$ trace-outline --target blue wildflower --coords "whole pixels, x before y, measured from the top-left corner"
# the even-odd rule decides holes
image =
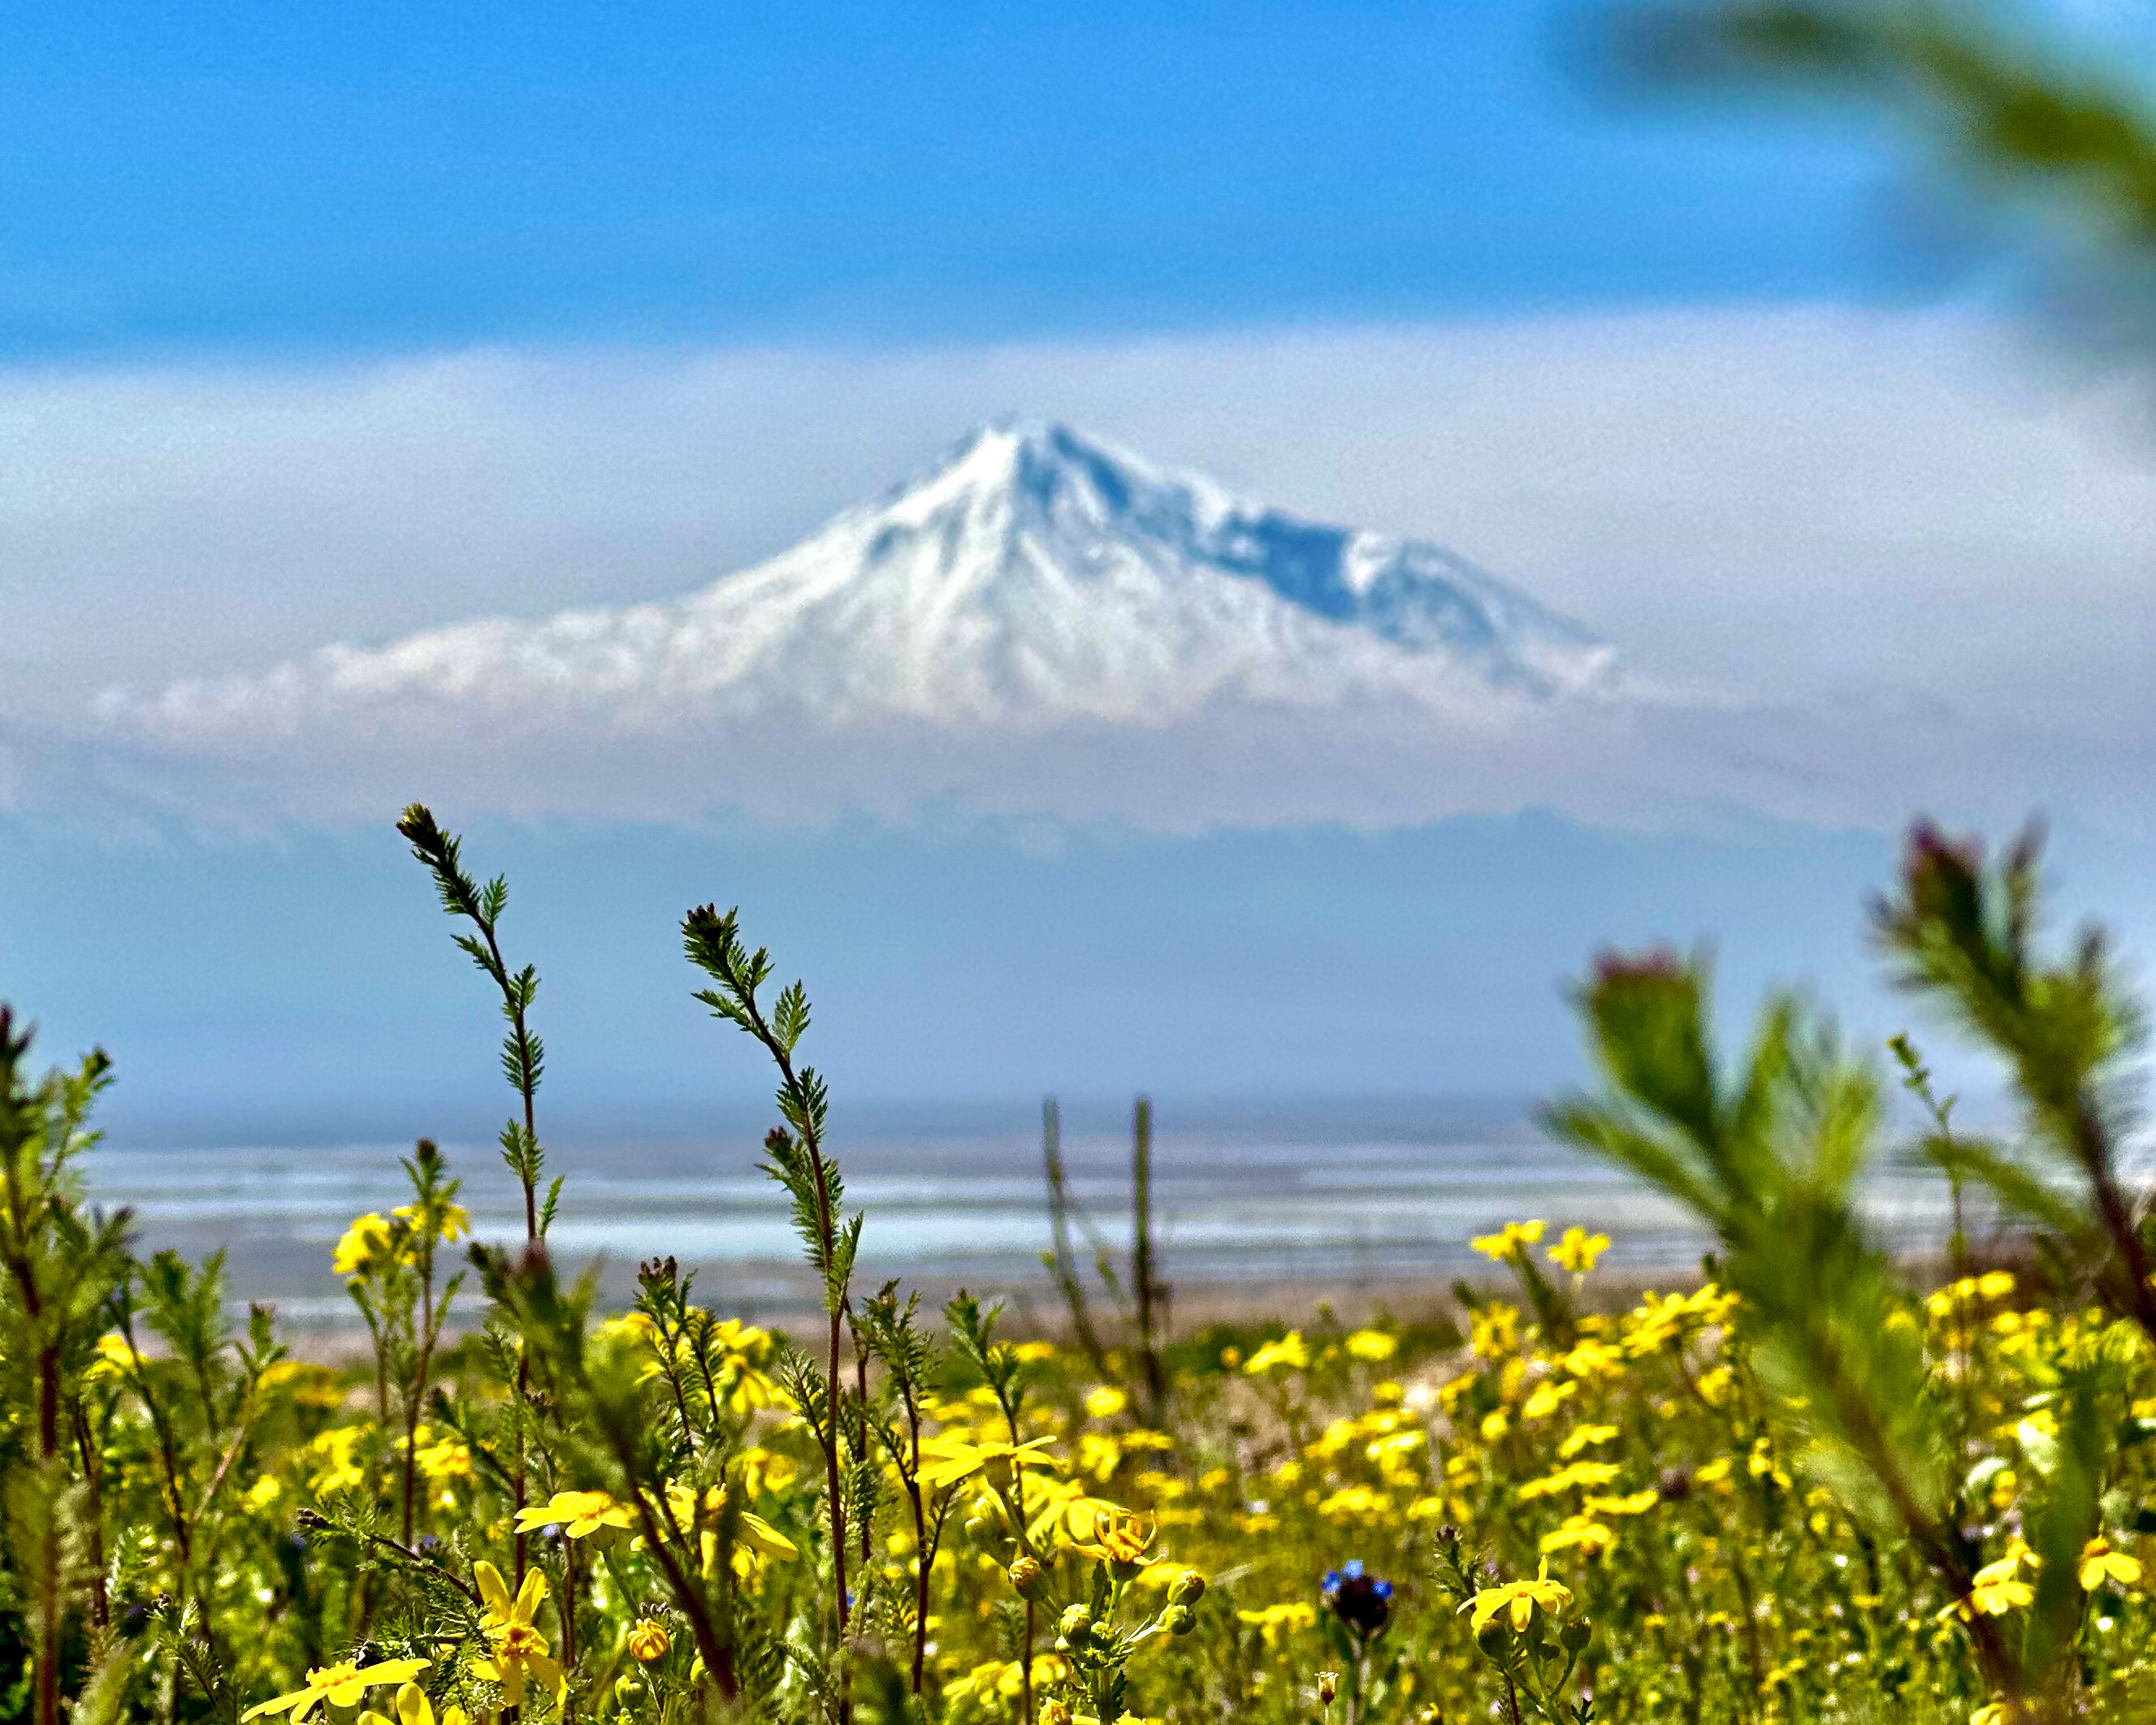
[[[1345,1625],[1363,1636],[1374,1635],[1384,1627],[1389,1616],[1393,1585],[1390,1581],[1367,1574],[1361,1559],[1351,1559],[1339,1569],[1327,1572],[1322,1579],[1321,1591],[1324,1602]]]

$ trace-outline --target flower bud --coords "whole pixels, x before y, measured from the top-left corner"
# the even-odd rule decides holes
[[[1008,1576],[1013,1587],[1021,1596],[1031,1599],[1036,1596],[1043,1574],[1042,1566],[1038,1560],[1029,1555],[1021,1554],[1009,1565]]]
[[[1501,1617],[1492,1616],[1475,1631],[1475,1640],[1479,1649],[1487,1656],[1494,1660],[1502,1658],[1507,1643],[1507,1629]]]
[[[1172,1603],[1163,1610],[1158,1620],[1163,1627],[1173,1635],[1180,1636],[1190,1633],[1196,1625],[1195,1614],[1187,1604]]]
[[[637,1661],[648,1664],[665,1657],[670,1648],[670,1637],[663,1625],[649,1619],[640,1620],[628,1631],[625,1640],[626,1649]]]
[[[647,1687],[639,1676],[632,1671],[619,1677],[614,1686],[614,1693],[618,1702],[624,1709],[631,1707],[644,1696]]]
[[[1195,1571],[1185,1569],[1172,1581],[1168,1590],[1168,1599],[1172,1605],[1194,1605],[1204,1594],[1207,1584],[1204,1577]]]
[[[1584,1616],[1569,1619],[1561,1627],[1558,1633],[1559,1644],[1568,1653],[1577,1655],[1584,1651],[1592,1641],[1594,1629],[1590,1620]]]
[[[1317,1681],[1317,1697],[1321,1706],[1329,1706],[1337,1694],[1338,1674],[1329,1670],[1319,1673]]]
[[[1060,1700],[1051,1698],[1042,1704],[1038,1714],[1038,1725],[1072,1725],[1072,1716],[1069,1707]]]
[[[1059,1632],[1064,1636],[1074,1641],[1084,1636],[1091,1628],[1091,1621],[1090,1609],[1082,1602],[1069,1606],[1059,1621]]]

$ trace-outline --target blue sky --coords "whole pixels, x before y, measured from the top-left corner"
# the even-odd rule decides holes
[[[1846,116],[1622,100],[1585,75],[1576,4],[654,4],[13,8],[0,24],[0,991],[49,1026],[54,1053],[102,1037],[122,1057],[119,1118],[157,1133],[239,1118],[394,1122],[413,1097],[483,1129],[495,1108],[486,1013],[377,810],[248,825],[38,807],[100,690],[245,673],[464,618],[663,598],[772,553],[999,412],[1061,415],[1316,517],[1443,539],[1607,635],[1648,674],[1741,696],[1868,782],[1791,810],[1730,809],[1697,827],[1499,810],[1410,829],[1130,833],[984,820],[770,831],[724,816],[670,829],[444,807],[527,892],[529,947],[547,969],[562,1091],[581,1107],[688,1102],[707,1034],[684,1006],[670,926],[690,898],[737,898],[825,1004],[824,1057],[840,1085],[880,1095],[1537,1089],[1578,1067],[1560,990],[1600,939],[1717,939],[1738,998],[1778,974],[1820,980],[1875,1031],[1900,1021],[1865,985],[1859,900],[1885,876],[1901,814],[1923,806],[1998,828],[2035,805],[2061,818],[2071,901],[2156,931],[2132,860],[2156,823],[2144,765],[2156,749],[2156,493],[2138,397],[2037,361],[1955,279],[1885,139]],[[1317,992],[1270,958],[1286,938],[1312,956]]]
[[[181,354],[336,353],[526,341],[940,339],[1879,292],[1907,278],[1911,260],[1864,219],[1881,173],[1857,138],[1800,121],[1624,109],[1579,76],[1577,4],[1423,4],[753,5],[142,6],[68,13],[15,8],[0,32],[0,354],[34,360]]]

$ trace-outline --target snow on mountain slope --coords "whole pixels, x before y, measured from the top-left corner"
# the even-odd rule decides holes
[[[950,730],[1040,734],[1069,724],[1157,727],[1222,705],[1301,709],[1381,701],[1480,729],[1520,710],[1617,688],[1612,649],[1442,547],[1313,524],[1236,499],[1203,479],[1168,473],[1060,426],[1005,422],[979,431],[921,476],[879,501],[844,512],[790,550],[673,601],[564,612],[537,622],[484,619],[428,631],[374,648],[336,645],[264,673],[177,683],[147,696],[115,692],[100,704],[105,719],[177,742],[408,724],[450,714],[511,735],[583,730],[620,737],[731,720],[803,719],[851,729],[895,719]]]

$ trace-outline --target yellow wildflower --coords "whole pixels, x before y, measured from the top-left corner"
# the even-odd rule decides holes
[[[560,1525],[570,1538],[582,1538],[606,1529],[626,1528],[631,1525],[634,1513],[631,1506],[619,1502],[603,1491],[556,1492],[547,1504],[526,1508],[517,1513],[515,1526],[519,1533],[548,1526]]]
[[[1591,1424],[1575,1428],[1560,1444],[1558,1452],[1561,1460],[1570,1461],[1585,1449],[1609,1442],[1620,1436],[1620,1429],[1614,1426]]]
[[[282,1360],[271,1364],[260,1374],[259,1387],[265,1394],[282,1392],[290,1395],[300,1405],[331,1411],[341,1405],[346,1392],[336,1373],[326,1366],[316,1363]]]
[[[1997,1616],[2033,1602],[2034,1589],[2020,1577],[2020,1568],[2025,1562],[2034,1567],[2035,1559],[2025,1544],[2016,1538],[2000,1559],[1976,1571],[1968,1596],[1948,1605],[1938,1615],[1943,1618],[1958,1615],[1966,1620],[1974,1613]]]
[[[1238,1610],[1236,1615],[1240,1621],[1257,1627],[1266,1646],[1276,1648],[1284,1635],[1314,1626],[1317,1621],[1317,1609],[1308,1602],[1296,1601],[1268,1606],[1259,1610]]]
[[[783,1454],[777,1454],[759,1446],[749,1449],[742,1453],[740,1477],[745,1497],[752,1502],[769,1492],[782,1492],[797,1477],[798,1467],[792,1458]]]
[[[945,1692],[949,1699],[1007,1704],[1016,1701],[1023,1692],[1026,1673],[1017,1661],[990,1661],[975,1666],[950,1684]],[[1069,1679],[1070,1666],[1059,1654],[1042,1653],[1033,1658],[1030,1676],[1035,1690]],[[1042,1717],[1046,1717],[1047,1707],[1043,1707]]]
[[[1366,1486],[1358,1484],[1345,1487],[1325,1497],[1315,1506],[1317,1513],[1329,1520],[1343,1522],[1389,1518],[1394,1515],[1396,1507],[1389,1498]]]
[[[1548,1578],[1548,1559],[1543,1558],[1536,1579],[1510,1582],[1481,1589],[1460,1608],[1462,1611],[1472,1610],[1471,1629],[1477,1632],[1496,1614],[1504,1611],[1515,1634],[1525,1631],[1537,1608],[1553,1615],[1561,1612],[1572,1599],[1568,1588]]]
[[[1364,1428],[1361,1419],[1343,1418],[1332,1421],[1317,1441],[1306,1447],[1306,1453],[1313,1460],[1329,1460],[1342,1453],[1360,1438]]]
[[[1082,1532],[1075,1548],[1085,1555],[1118,1565],[1143,1567],[1160,1560],[1147,1554],[1158,1533],[1154,1519],[1112,1505],[1089,1511],[1090,1539]]]
[[[1978,1571],[1974,1586],[1969,1589],[1969,1602],[1987,1617],[1999,1617],[2035,1598],[2035,1590],[2011,1569],[1992,1564]]]
[[[1482,1359],[1496,1360],[1512,1353],[1518,1346],[1518,1308],[1502,1302],[1491,1302],[1471,1315],[1470,1339],[1471,1351]]]
[[[1366,1328],[1354,1332],[1347,1338],[1346,1346],[1350,1355],[1358,1359],[1373,1363],[1382,1362],[1392,1357],[1398,1347],[1398,1338],[1383,1331]]]
[[[1106,1481],[1119,1467],[1123,1454],[1122,1446],[1113,1436],[1088,1431],[1079,1434],[1074,1463],[1076,1471],[1099,1481]]]
[[[1589,1513],[1569,1515],[1558,1528],[1540,1539],[1539,1549],[1544,1555],[1576,1547],[1584,1547],[1590,1554],[1604,1551],[1614,1543],[1615,1534],[1607,1527],[1595,1521]]]
[[[700,1497],[691,1487],[677,1482],[665,1485],[665,1507],[685,1538],[696,1533],[701,1564],[707,1575],[714,1562],[718,1538],[717,1527],[731,1494],[724,1486],[709,1487]],[[737,1517],[741,1543],[762,1555],[783,1559],[798,1558],[799,1547],[762,1518],[743,1509]],[[647,1496],[655,1511],[658,1501]],[[633,1548],[642,1548],[641,1536]]]
[[[1311,1361],[1306,1342],[1299,1331],[1291,1330],[1279,1340],[1265,1343],[1245,1364],[1242,1369],[1245,1374],[1260,1376],[1281,1368],[1298,1371],[1305,1369]]]
[[[1580,1226],[1570,1226],[1558,1242],[1548,1249],[1548,1257],[1563,1268],[1576,1275],[1584,1275],[1592,1270],[1595,1262],[1611,1243],[1608,1235],[1599,1233],[1590,1236]]]
[[[1059,1459],[1045,1452],[1054,1441],[1045,1436],[1015,1444],[998,1441],[975,1443],[961,1434],[942,1433],[923,1443],[920,1482],[926,1489],[938,1490],[985,1471],[998,1461],[1006,1462],[1014,1469],[1060,1467]]]
[[[464,1442],[453,1437],[446,1437],[438,1441],[421,1446],[415,1456],[418,1466],[428,1479],[439,1482],[471,1477],[474,1469],[470,1451]]]
[[[396,1697],[396,1722],[369,1709],[361,1712],[357,1725],[436,1725],[435,1716],[427,1697],[417,1684],[408,1681],[400,1687]],[[440,1725],[469,1725],[469,1717],[463,1707],[452,1705],[441,1716]]]
[[[1402,1465],[1427,1446],[1427,1436],[1422,1431],[1411,1429],[1395,1432],[1373,1441],[1364,1447],[1365,1458],[1383,1467],[1392,1467]]]
[[[647,1313],[632,1309],[609,1318],[600,1324],[598,1333],[600,1339],[612,1344],[642,1343],[655,1347],[660,1347],[658,1327]]]
[[[316,1436],[309,1446],[311,1451],[326,1458],[314,1477],[313,1487],[318,1496],[358,1487],[366,1482],[366,1472],[357,1464],[357,1449],[367,1433],[364,1426],[354,1426],[328,1428]]]
[[[1027,1507],[1031,1518],[1027,1527],[1029,1538],[1039,1543],[1054,1538],[1065,1540],[1090,1538],[1097,1516],[1115,1512],[1120,1507],[1111,1501],[1090,1496],[1082,1480],[1052,1480],[1044,1482],[1037,1478],[1028,1487]]]
[[[388,1221],[377,1213],[367,1213],[355,1218],[336,1245],[333,1256],[333,1273],[343,1277],[362,1277],[381,1267],[388,1259],[392,1246],[392,1230]]]
[[[1114,1386],[1101,1385],[1089,1391],[1084,1400],[1085,1410],[1091,1418],[1104,1420],[1114,1418],[1126,1409],[1128,1399],[1125,1391]]]
[[[1524,1222],[1507,1222],[1499,1233],[1471,1237],[1469,1243],[1471,1249],[1494,1260],[1502,1260],[1540,1241],[1546,1224],[1539,1219]]]
[[[1769,1439],[1763,1436],[1755,1439],[1752,1450],[1747,1458],[1746,1466],[1750,1477],[1771,1478],[1774,1484],[1784,1489],[1791,1488],[1793,1482],[1792,1478],[1776,1459]]]
[[[771,1332],[733,1318],[717,1320],[710,1331],[715,1343],[731,1355],[739,1358],[751,1364],[761,1366],[767,1363],[773,1346]]]
[[[1576,1382],[1545,1379],[1537,1384],[1522,1407],[1522,1417],[1529,1421],[1543,1420],[1553,1413],[1577,1392],[1578,1386]]]
[[[469,1215],[464,1207],[453,1202],[444,1201],[435,1205],[433,1211],[436,1238],[444,1241],[453,1241],[468,1236],[470,1232]],[[405,1205],[396,1208],[392,1214],[396,1219],[411,1227],[417,1227],[419,1221],[418,1205]]]
[[[1589,1461],[1575,1461],[1553,1474],[1521,1485],[1517,1495],[1522,1502],[1581,1487],[1597,1487],[1605,1486],[1615,1480],[1622,1470],[1617,1464]]]
[[[296,1725],[304,1721],[317,1703],[326,1700],[338,1707],[356,1705],[367,1688],[386,1683],[405,1681],[429,1666],[428,1659],[392,1660],[362,1668],[349,1660],[309,1671],[305,1684],[300,1689],[254,1707],[243,1714],[243,1722],[270,1714],[286,1713]]]
[[[2107,1538],[2100,1535],[2087,1541],[2081,1555],[2078,1574],[2079,1584],[2084,1591],[2093,1591],[2109,1580],[2128,1588],[2134,1585],[2141,1579],[2142,1566],[2134,1557],[2115,1551]]]
[[[1624,1375],[1625,1358],[1620,1349],[1606,1343],[1590,1339],[1580,1341],[1558,1361],[1565,1371],[1580,1380],[1596,1378],[1613,1379]]]
[[[737,1414],[781,1405],[783,1393],[762,1369],[769,1361],[774,1345],[770,1332],[732,1319],[712,1321],[707,1314],[699,1314],[691,1323],[697,1335],[708,1335],[711,1351],[722,1360],[715,1384],[721,1400]]]
[[[670,1638],[665,1626],[653,1620],[643,1619],[636,1622],[627,1633],[624,1644],[630,1656],[641,1663],[650,1663],[665,1657],[670,1648]]]
[[[1584,1502],[1584,1508],[1592,1513],[1630,1516],[1644,1513],[1657,1506],[1661,1501],[1661,1492],[1650,1487],[1636,1492],[1620,1497],[1589,1496]]]
[[[1661,1296],[1650,1290],[1643,1295],[1640,1305],[1623,1319],[1625,1352],[1636,1359],[1658,1349],[1681,1335],[1683,1322],[1688,1313],[1683,1295]]]
[[[548,1645],[531,1621],[547,1590],[545,1574],[536,1568],[529,1570],[513,1600],[499,1571],[491,1563],[483,1560],[475,1565],[474,1574],[485,1607],[482,1629],[489,1646],[488,1654],[473,1663],[475,1672],[501,1686],[504,1706],[521,1708],[528,1680],[535,1678],[555,1691],[557,1705],[566,1689],[566,1676],[558,1662],[549,1656]]]
[[[141,1362],[141,1357],[121,1332],[113,1331],[100,1336],[95,1346],[96,1357],[84,1373],[85,1379],[91,1381],[122,1379]]]

